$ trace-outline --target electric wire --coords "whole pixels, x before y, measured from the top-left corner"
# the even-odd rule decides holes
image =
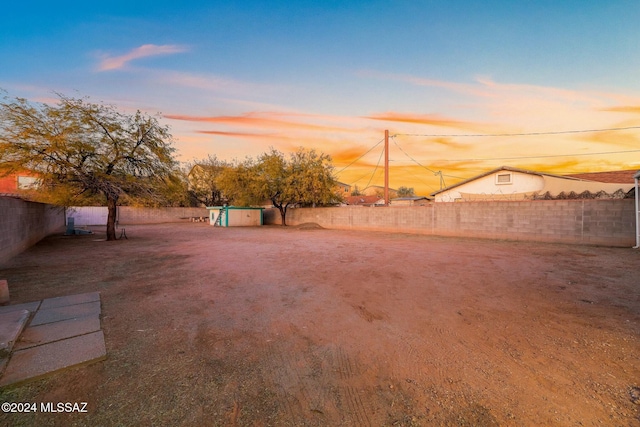
[[[362,179],[368,176],[369,174],[368,172],[358,178],[356,180],[352,181],[350,185],[356,186],[354,185]]]
[[[586,153],[576,153],[553,155],[524,156],[510,157],[486,158],[474,158],[452,159],[449,160],[445,159],[439,159],[438,162],[449,162],[472,161],[480,161],[503,160],[514,160],[529,159],[546,158],[563,157],[586,156],[616,154],[631,153],[640,152],[640,149],[636,150],[612,151],[608,152]]]
[[[382,150],[377,163],[371,176],[369,180],[369,181],[365,187],[366,188],[368,188],[380,164],[382,158],[384,154],[384,146]]]
[[[592,129],[557,131],[539,132],[515,133],[477,134],[417,134],[399,133],[389,136],[393,141],[395,146],[408,158],[414,163],[435,175],[440,175],[442,180],[444,176],[459,179],[463,178],[450,175],[443,175],[441,171],[435,171],[423,165],[405,151],[397,142],[396,136],[423,137],[503,137],[526,136],[554,135],[619,131],[635,129],[640,129],[640,125],[624,127]],[[522,156],[487,158],[440,159],[437,161],[442,162],[481,161],[504,160],[517,160],[547,158],[600,155],[632,153],[640,152],[640,150],[630,150],[614,151],[591,153],[575,153],[552,155]],[[368,150],[343,168],[336,172],[337,175],[350,167],[372,151],[385,140],[383,138],[375,144]],[[366,187],[365,188],[369,186],[380,164],[384,150],[383,150]],[[354,181],[354,184],[366,176],[366,174]]]
[[[640,129],[640,126],[631,126],[627,127],[608,128],[596,129],[573,130],[561,131],[534,132],[522,133],[508,133],[486,134],[407,134],[401,133],[395,134],[392,136],[403,136],[436,137],[499,137],[522,136],[529,136],[552,135],[582,133],[591,133],[612,131],[616,131],[636,129]]]
[[[407,157],[415,163],[435,175],[439,173],[433,170],[432,170],[425,166],[421,164],[402,149],[398,144],[394,134],[394,136],[390,138],[393,140],[395,146]]]
[[[382,139],[363,154],[357,158],[349,164],[340,170],[335,173],[338,174],[342,172],[346,169],[351,166],[359,160],[366,155],[383,142],[384,142],[384,138]]]

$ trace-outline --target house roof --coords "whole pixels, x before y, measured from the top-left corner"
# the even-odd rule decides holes
[[[372,196],[367,196],[361,195],[363,196],[351,196],[345,197],[345,202],[349,205],[368,205],[375,204],[381,200],[384,202],[380,197],[374,195]]]
[[[362,191],[364,191],[368,189],[383,189],[383,191],[385,187],[384,186],[374,185],[370,185],[361,190]],[[397,190],[390,187],[389,186],[389,190],[392,191],[397,191]]]
[[[635,170],[630,170],[610,171],[586,173],[570,174],[566,176],[587,180],[600,182],[607,183],[620,183],[627,184],[634,183],[634,175],[639,171]]]
[[[557,178],[565,179],[574,180],[578,181],[580,179],[573,177],[556,175],[548,173],[529,170],[505,166],[500,167],[467,179],[452,185],[444,188],[438,191],[431,193],[431,196],[434,196],[438,194],[449,190],[484,177],[503,170],[541,176],[549,176]]]
[[[432,198],[425,196],[413,196],[411,197],[401,197],[390,199],[393,201],[408,201],[425,200],[429,200]]]

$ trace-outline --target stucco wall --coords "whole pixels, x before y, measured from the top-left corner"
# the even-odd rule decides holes
[[[156,208],[141,208],[125,206],[118,206],[118,221],[119,225],[147,224],[160,223],[190,221],[193,217],[200,218],[198,217],[208,218],[210,212],[205,208],[184,208],[178,207]]]
[[[502,239],[632,247],[635,243],[635,224],[634,201],[630,199],[610,200],[560,200],[475,202],[455,203],[435,203],[422,207],[350,207],[289,209],[286,222],[291,225],[313,222],[326,228],[389,231],[449,236],[459,236]],[[266,214],[265,223],[280,223],[277,216]]]
[[[26,249],[48,235],[58,232],[65,232],[65,220],[64,209],[50,205],[25,201],[20,199],[9,197],[0,197],[0,265],[4,264],[7,260]]]
[[[227,211],[228,217],[228,222],[229,226],[261,226],[261,210],[257,209],[230,209]]]

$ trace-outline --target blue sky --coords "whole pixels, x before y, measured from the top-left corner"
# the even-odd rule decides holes
[[[431,171],[442,171],[448,184],[504,164],[558,173],[640,168],[640,129],[591,133],[513,137],[446,136],[640,127],[640,1],[581,1],[360,1],[184,2],[144,1],[11,3],[2,7],[4,18],[0,30],[0,88],[35,101],[54,102],[53,91],[115,104],[122,109],[163,113],[163,122],[171,126],[181,160],[187,161],[213,154],[228,160],[258,155],[272,147],[288,152],[301,145],[331,154],[341,181],[362,186],[382,183],[379,148],[351,163],[381,140],[385,128],[393,135],[391,150],[391,186],[411,186],[426,194],[439,188],[439,179]]]

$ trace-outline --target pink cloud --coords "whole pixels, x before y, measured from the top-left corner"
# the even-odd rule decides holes
[[[250,112],[241,115],[233,116],[200,116],[178,115],[165,115],[165,118],[175,120],[210,123],[214,124],[245,127],[277,129],[283,131],[291,129],[330,132],[351,132],[351,129],[339,126],[327,125],[296,121],[289,118],[316,118],[312,115],[300,114],[293,113],[291,114],[272,112]],[[326,116],[316,116],[322,118],[326,118]]]
[[[120,69],[124,67],[129,62],[133,60],[152,56],[165,55],[185,52],[188,50],[185,46],[175,45],[161,45],[147,44],[136,48],[121,56],[117,56],[103,55],[100,63],[98,66],[98,71],[104,71]]]

